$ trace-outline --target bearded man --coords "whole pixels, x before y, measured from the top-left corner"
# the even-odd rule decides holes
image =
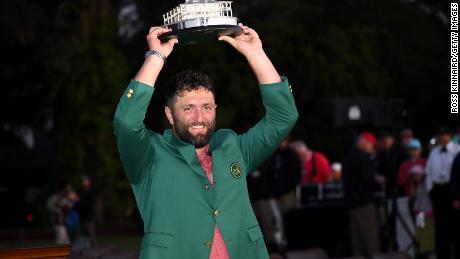
[[[119,103],[114,118],[114,130],[123,167],[131,184],[144,225],[145,234],[141,245],[140,258],[171,258],[220,259],[235,258],[254,259],[269,258],[260,228],[251,207],[248,195],[246,176],[274,151],[295,125],[298,115],[291,89],[286,78],[280,76],[263,50],[260,38],[254,30],[240,24],[244,33],[236,37],[222,36],[218,39],[230,44],[246,58],[258,81],[266,114],[256,125],[240,136],[228,128],[215,131],[216,107],[214,89],[211,79],[204,73],[192,71],[182,72],[175,76],[167,86],[165,113],[171,127],[161,135],[146,129],[143,120],[154,91],[156,79],[178,40],[172,39],[162,44],[158,37],[171,30],[152,26],[147,37],[148,48],[145,61],[134,79],[130,82]]]

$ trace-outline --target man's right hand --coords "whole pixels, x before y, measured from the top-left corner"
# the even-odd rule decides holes
[[[161,53],[167,57],[171,54],[172,50],[173,50],[174,44],[178,43],[178,39],[171,39],[163,44],[159,39],[159,35],[160,36],[171,31],[172,30],[168,28],[158,27],[151,27],[147,36],[147,42],[149,50],[153,50],[157,51]]]
[[[142,66],[134,78],[137,81],[144,83],[153,87],[164,64],[164,60],[162,58],[155,55],[149,55],[145,60]],[[168,57],[171,53],[175,44],[178,43],[178,39],[170,39],[168,42],[162,43],[158,37],[171,31],[169,28],[157,27],[151,27],[147,36],[147,42],[149,50],[154,50],[160,53],[166,57]]]

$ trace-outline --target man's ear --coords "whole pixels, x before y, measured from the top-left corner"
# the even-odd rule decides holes
[[[172,109],[168,106],[166,104],[165,109],[165,114],[170,124],[170,125],[174,125],[173,114],[171,113],[173,113]]]

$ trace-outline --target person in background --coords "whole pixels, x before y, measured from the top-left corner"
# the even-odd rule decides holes
[[[414,138],[414,134],[412,129],[408,128],[405,128],[401,130],[399,138],[399,143],[397,151],[397,162],[399,166],[401,163],[409,158],[409,154],[406,152],[407,150],[406,148],[410,141]]]
[[[67,194],[65,199],[64,200],[64,206],[63,204],[65,215],[65,223],[67,231],[67,232],[69,234],[70,240],[73,244],[74,243],[76,239],[80,225],[80,216],[77,210],[76,209],[76,205],[79,201],[79,197],[75,191],[71,187],[70,190]]]
[[[274,153],[272,161],[272,168],[274,168],[273,187],[274,197],[277,199],[279,208],[282,214],[284,214],[292,208],[296,207],[297,201],[296,189],[300,181],[301,170],[301,163],[295,151],[290,146],[290,138],[288,137],[282,141],[277,151]]]
[[[302,165],[301,185],[309,184],[313,184],[324,183],[332,180],[332,174],[331,167],[329,161],[325,155],[317,151],[314,151],[308,148],[306,144],[302,141],[293,141],[290,146],[297,154],[299,158]]]
[[[455,158],[453,163],[451,172],[450,191],[452,203],[451,204],[453,212],[453,218],[455,219],[452,223],[452,230],[451,230],[454,234],[453,238],[454,254],[455,258],[460,258],[460,199],[460,152]]]
[[[395,145],[395,140],[393,136],[389,131],[384,130],[379,133],[377,145],[376,159],[377,169],[377,174],[385,177],[386,181],[383,194],[384,199],[379,204],[378,208],[380,221],[382,250],[385,251],[392,250],[396,245],[393,238],[395,236],[396,224],[394,213],[395,212],[394,207],[397,206],[395,198],[397,197],[396,181],[397,177],[397,148]]]
[[[411,247],[412,243],[411,236],[415,236],[414,215],[411,204],[413,204],[415,199],[416,193],[415,187],[421,185],[420,181],[416,181],[414,185],[414,176],[410,172],[417,173],[417,179],[419,179],[418,175],[423,173],[423,177],[426,164],[426,160],[421,156],[422,148],[420,141],[414,138],[407,143],[406,148],[409,155],[409,159],[403,162],[399,167],[398,180],[398,185],[403,191],[405,195],[398,197],[397,204],[400,216],[408,228],[408,230],[401,225],[404,223],[399,220],[396,221],[396,240],[400,251],[406,251],[407,247]],[[414,250],[410,250],[413,256]],[[415,169],[421,168],[421,170],[412,170]],[[406,232],[410,229],[410,233]],[[425,184],[424,180],[422,184]]]
[[[267,174],[270,182],[272,199],[271,199],[270,204],[272,211],[272,215],[274,235],[277,247],[274,251],[283,249],[286,240],[284,231],[286,214],[292,209],[296,207],[298,203],[297,188],[300,182],[301,168],[301,164],[294,150],[290,149],[290,137],[286,137],[281,143],[279,147],[273,155],[267,159],[262,168],[262,174]]]
[[[373,193],[375,184],[384,185],[385,181],[384,177],[376,174],[375,165],[373,158],[377,141],[375,135],[369,132],[364,132],[359,135],[355,146],[347,153],[343,160],[344,196],[345,204],[348,210],[350,222],[351,236],[351,241],[354,255],[359,255],[368,257],[380,253],[379,226],[376,208],[374,202]]]
[[[400,135],[400,144],[402,148],[403,148],[408,145],[410,141],[414,138],[414,134],[412,129],[408,128],[405,128],[401,130]]]
[[[395,146],[395,141],[393,136],[390,132],[386,131],[382,131],[379,135],[377,146],[376,160],[377,162],[377,173],[383,176],[387,179],[387,183],[386,187],[385,192],[387,198],[393,198],[395,195],[395,187],[397,167],[397,152]]]
[[[421,142],[417,139],[413,138],[406,146],[408,154],[409,154],[409,158],[401,164],[399,168],[398,179],[398,183],[404,191],[405,196],[410,197],[414,197],[415,193],[415,190],[413,190],[413,186],[411,182],[410,174],[409,173],[409,169],[415,165],[419,165],[425,168],[426,164],[426,159],[422,157],[422,147]]]
[[[453,212],[449,186],[451,174],[452,166],[454,159],[460,150],[460,146],[452,142],[452,134],[449,127],[443,126],[438,130],[438,145],[432,149],[429,155],[426,168],[426,178],[427,190],[430,191],[430,195],[433,206],[433,210],[435,222],[435,242],[437,258],[451,258],[451,253],[454,240],[454,236],[459,234],[452,232],[452,223],[459,220],[453,218],[454,214]]]
[[[282,251],[284,244],[284,237],[283,214],[293,207],[297,205],[297,197],[294,191],[300,180],[300,162],[296,157],[294,152],[289,146],[289,137],[282,142],[276,153],[272,155],[260,166],[248,176],[247,182],[250,200],[262,230],[267,249],[270,254]]]
[[[419,244],[418,250],[419,254],[425,256],[424,258],[429,258],[430,254],[434,251],[434,242],[433,238],[434,226],[433,216],[431,199],[427,190],[425,181],[426,175],[424,167],[420,164],[413,164],[408,170],[413,192],[413,200],[411,210],[413,212],[415,223],[415,230],[410,234],[415,234],[416,239]],[[407,247],[401,247],[401,250],[405,248]],[[407,245],[411,245],[409,242]]]
[[[65,218],[65,214],[68,204],[67,198],[70,192],[71,192],[71,188],[67,181],[64,180],[60,182],[60,187],[58,191],[50,196],[46,202],[46,208],[50,214],[51,218],[51,222],[53,226],[53,229],[55,237],[55,244],[70,244],[70,240],[68,232],[66,226]]]
[[[247,177],[247,183],[249,196],[253,209],[261,228],[267,248],[269,253],[278,252],[281,248],[281,240],[277,240],[277,234],[282,230],[278,228],[279,225],[277,221],[281,217],[276,217],[274,211],[278,209],[276,202],[273,198],[273,189],[272,184],[274,184],[273,178],[274,174],[272,158],[270,157]]]
[[[82,237],[88,240],[88,246],[94,246],[95,240],[95,229],[96,207],[96,194],[92,186],[91,180],[88,176],[84,175],[81,178],[81,190],[79,191],[79,195],[80,199],[76,206],[76,210],[79,212],[81,224],[81,233]]]

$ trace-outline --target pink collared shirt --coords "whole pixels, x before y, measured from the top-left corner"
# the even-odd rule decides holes
[[[214,239],[212,245],[210,256],[210,259],[230,259],[225,242],[219,229],[216,223],[214,234]],[[212,169],[212,157],[208,153],[207,148],[206,151],[201,153],[202,154],[198,154],[198,159],[209,181],[212,186],[214,184],[213,180]]]

